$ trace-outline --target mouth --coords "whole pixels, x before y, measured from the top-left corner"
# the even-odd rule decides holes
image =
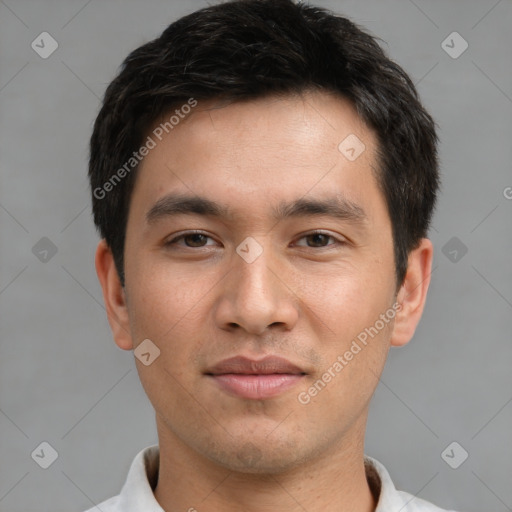
[[[284,358],[273,356],[268,356],[260,360],[254,360],[241,356],[237,356],[220,362],[206,371],[205,375],[209,378],[222,390],[230,395],[245,399],[260,400],[274,397],[294,387],[308,374],[303,370]]]

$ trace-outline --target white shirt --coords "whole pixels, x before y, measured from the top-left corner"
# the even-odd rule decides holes
[[[132,463],[125,483],[119,495],[112,497],[85,512],[165,512],[154,497],[153,490],[157,481],[159,465],[159,445],[153,445],[144,449],[137,454]],[[367,480],[372,491],[379,496],[375,512],[456,512],[442,509],[425,500],[421,499],[403,491],[397,491],[386,468],[377,460],[365,455],[364,460]]]

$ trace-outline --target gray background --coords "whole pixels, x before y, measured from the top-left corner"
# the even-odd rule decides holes
[[[0,275],[1,350],[0,355],[0,508],[1,512],[81,511],[119,492],[133,457],[142,448],[157,441],[153,411],[138,380],[132,353],[119,350],[112,340],[94,267],[94,253],[98,238],[91,219],[87,177],[88,140],[104,89],[129,51],[155,37],[174,19],[206,5],[205,1],[45,1],[5,0],[0,1],[0,100],[1,104]],[[371,407],[365,451],[385,464],[397,486],[443,507],[467,511],[512,511],[512,388],[510,322],[512,304],[511,233],[512,188],[512,3],[508,0],[495,1],[400,0],[332,1],[317,2],[353,19],[384,40],[388,53],[412,75],[424,102],[440,126],[443,186],[431,233],[435,246],[434,269],[427,307],[415,338],[404,348],[392,350]],[[58,451],[58,459],[45,471],[30,456],[42,441],[47,441]],[[31,47],[31,42],[45,30],[59,42],[57,51],[44,60]],[[453,470],[440,455],[455,440],[470,454],[466,462]],[[455,30],[470,44],[459,58],[451,58],[440,44]],[[41,238],[48,237],[58,250],[54,256],[33,248]],[[463,451],[457,447],[450,455],[457,461]]]

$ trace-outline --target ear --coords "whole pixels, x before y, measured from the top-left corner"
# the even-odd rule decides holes
[[[407,272],[403,283],[397,295],[397,301],[402,307],[396,312],[394,328],[391,338],[391,345],[397,347],[407,344],[412,338],[422,315],[430,282],[431,274],[431,268],[433,256],[433,246],[431,241],[426,238],[422,238],[419,246],[409,254]]]
[[[115,266],[113,254],[103,238],[99,243],[96,251],[95,262],[96,270],[103,292],[103,296],[109,322],[115,342],[121,349],[128,350],[133,349],[133,343],[130,332],[129,318],[127,309],[125,292],[121,284],[117,270]]]

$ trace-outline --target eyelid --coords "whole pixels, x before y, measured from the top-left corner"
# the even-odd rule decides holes
[[[299,235],[295,240],[300,240],[307,237],[312,235],[319,234],[324,235],[335,240],[337,245],[345,245],[350,242],[343,236],[339,235],[339,237],[334,235],[329,232],[320,229],[316,229]],[[209,234],[201,230],[190,230],[177,234],[171,236],[173,237],[164,242],[164,246],[177,245],[177,242],[187,237],[195,234],[199,234],[203,235],[207,238],[214,240]],[[310,249],[326,249],[330,247],[328,246],[324,247],[310,247]],[[208,246],[206,246],[195,248],[195,249],[199,249],[203,248]],[[193,247],[188,247],[184,246],[189,249],[194,249]]]
[[[188,236],[191,236],[197,234],[203,235],[208,238],[209,238],[213,240],[215,239],[207,233],[201,230],[189,230],[181,233],[175,234],[173,234],[170,238],[166,238],[164,241],[163,245],[165,246],[170,245],[175,245],[177,241],[178,241]]]
[[[337,236],[329,232],[319,229],[309,231],[298,236],[297,240],[310,236],[317,234],[324,235],[335,240],[337,244],[341,245],[345,245],[349,243],[347,239],[341,235]],[[328,246],[322,247],[316,249],[327,249]],[[314,249],[316,248],[311,248]]]

